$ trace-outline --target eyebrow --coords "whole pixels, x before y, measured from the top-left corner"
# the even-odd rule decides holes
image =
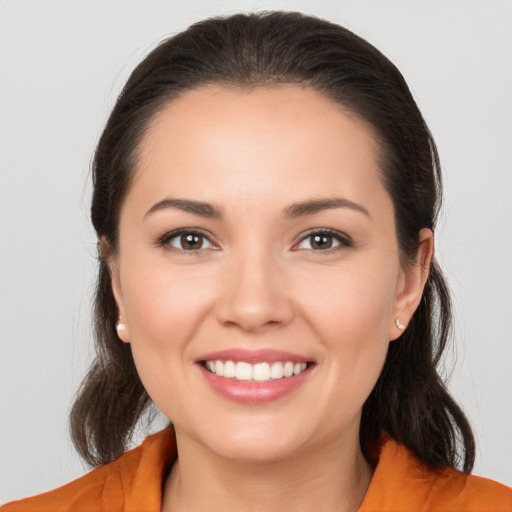
[[[283,213],[284,218],[296,218],[317,213],[324,210],[339,208],[348,208],[362,213],[370,217],[369,211],[364,207],[352,201],[342,198],[328,198],[326,199],[310,200],[293,204],[286,208]],[[155,212],[169,208],[176,209],[204,217],[218,219],[222,218],[222,214],[219,209],[208,203],[192,200],[170,198],[166,198],[158,202],[149,209],[145,216],[145,218]]]
[[[220,210],[208,203],[198,201],[190,200],[166,198],[152,206],[145,215],[145,218],[157,211],[170,208],[178,209],[190,213],[210,218],[221,218],[222,216]]]
[[[369,211],[363,206],[349,200],[342,198],[328,198],[326,199],[311,200],[294,204],[286,208],[284,212],[284,218],[294,218],[314,214],[327,209],[346,208],[354,210],[362,213],[371,218]]]

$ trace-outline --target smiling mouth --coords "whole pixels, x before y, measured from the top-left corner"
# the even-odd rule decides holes
[[[221,360],[208,360],[201,363],[204,368],[209,372],[218,376],[236,381],[253,382],[270,382],[276,380],[290,378],[299,375],[311,367],[314,363],[299,362],[295,363],[291,361],[273,362],[261,362],[254,364],[242,361],[235,362],[230,360],[225,361]]]

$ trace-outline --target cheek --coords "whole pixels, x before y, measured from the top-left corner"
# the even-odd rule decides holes
[[[127,318],[129,324],[132,343],[144,343],[150,345],[176,346],[175,341],[188,339],[206,312],[211,301],[212,290],[209,286],[210,279],[197,279],[193,272],[177,272],[164,265],[145,266],[148,270],[128,274],[123,282],[123,293]],[[168,343],[173,340],[172,344]]]
[[[380,265],[365,265],[360,268],[352,267],[320,270],[315,273],[314,280],[306,285],[298,294],[302,299],[302,312],[305,317],[322,332],[321,339],[336,339],[348,343],[366,339],[370,342],[381,339],[388,343],[389,322],[395,302],[395,293],[400,266],[387,263],[387,269]]]
[[[398,264],[384,269],[379,265],[366,265],[364,269],[354,268],[332,272],[317,272],[315,278],[315,286],[309,286],[309,292],[302,290],[302,313],[324,346],[324,353],[330,369],[333,388],[338,381],[337,389],[343,400],[364,401],[374,385],[380,373],[389,345],[389,324],[394,305],[396,284],[399,266]],[[340,381],[347,385],[339,386]]]
[[[127,273],[123,282],[123,292],[127,321],[129,325],[130,343],[137,370],[144,386],[155,403],[168,417],[173,418],[180,403],[178,397],[187,391],[187,366],[193,365],[193,359],[189,354],[192,340],[197,329],[210,308],[212,290],[207,288],[208,279],[195,280],[190,272],[174,272],[169,267],[163,268],[156,265],[146,265],[146,271]]]

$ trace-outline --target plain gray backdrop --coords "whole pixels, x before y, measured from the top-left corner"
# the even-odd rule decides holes
[[[0,502],[49,490],[86,472],[71,446],[67,429],[67,416],[72,398],[92,355],[90,304],[94,287],[96,240],[88,219],[90,193],[89,164],[102,127],[130,70],[159,40],[206,16],[243,11],[279,9],[298,10],[330,19],[352,29],[383,51],[402,70],[438,144],[445,177],[445,205],[436,238],[436,251],[453,290],[456,316],[455,349],[447,355],[446,369],[453,367],[449,387],[470,417],[478,441],[475,473],[512,485],[512,4],[511,0],[286,0],[264,1],[207,0],[171,1],[87,0],[0,0],[0,443]]]

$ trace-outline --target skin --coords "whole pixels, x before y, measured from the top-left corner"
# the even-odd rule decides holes
[[[190,91],[169,103],[157,116],[142,141],[134,180],[121,209],[119,249],[114,256],[103,243],[112,270],[114,291],[124,329],[119,337],[131,345],[138,372],[152,400],[176,427],[179,458],[165,484],[162,510],[319,510],[356,510],[370,482],[372,471],[361,453],[358,434],[362,406],[381,372],[389,343],[401,334],[394,319],[406,325],[420,301],[433,251],[432,232],[421,230],[417,264],[403,265],[397,244],[392,202],[382,183],[376,143],[369,128],[360,120],[314,90],[291,86],[256,88],[249,91],[212,86]],[[251,350],[271,348],[305,356],[316,364],[302,385],[286,396],[265,404],[236,403],[221,396],[208,385],[196,361],[204,353],[237,347]],[[282,215],[293,203],[341,197],[362,207],[368,213],[349,207],[329,208],[294,217]],[[147,214],[154,205],[167,198],[201,201],[217,207],[223,218],[212,218],[166,206]],[[206,235],[199,250],[191,251],[180,245],[180,236],[162,241],[162,236],[179,228],[200,228]],[[311,246],[311,229],[318,233],[330,229],[340,233],[343,241],[327,237],[328,250]]]

